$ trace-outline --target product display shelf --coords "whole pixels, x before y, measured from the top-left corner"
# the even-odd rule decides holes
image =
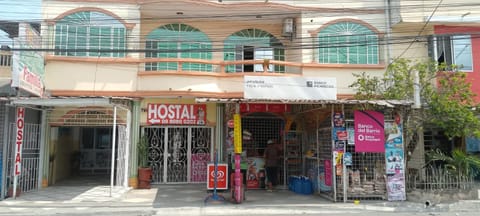
[[[302,164],[302,140],[303,136],[301,131],[288,131],[285,137],[285,146],[286,168],[286,176],[298,176],[302,174],[302,169],[303,165]]]

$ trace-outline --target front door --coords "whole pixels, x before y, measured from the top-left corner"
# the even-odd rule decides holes
[[[143,134],[147,136],[150,144],[148,158],[153,171],[152,176],[153,183],[179,183],[206,182],[207,167],[207,163],[211,161],[211,148],[213,141],[213,128],[209,127],[150,127],[144,128]]]

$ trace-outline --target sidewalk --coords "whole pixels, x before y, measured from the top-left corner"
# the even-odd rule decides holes
[[[213,215],[218,212],[238,212],[244,215],[258,214],[260,212],[291,214],[345,213],[386,212],[470,212],[480,210],[480,200],[460,201],[454,203],[434,204],[426,208],[424,203],[378,201],[362,201],[357,206],[352,202],[345,203],[341,202],[337,203],[325,199],[317,195],[300,195],[287,190],[278,190],[270,193],[263,190],[246,190],[246,200],[241,204],[234,204],[230,202],[230,192],[218,193],[226,198],[227,202],[204,202],[208,195],[203,183],[202,185],[159,185],[147,190],[114,190],[111,197],[109,186],[99,186],[91,188],[76,187],[73,189],[69,187],[49,187],[36,192],[23,194],[16,199],[7,199],[0,202],[0,212],[8,215],[7,211],[20,213],[23,209],[38,209],[39,215],[42,209],[46,212],[67,211],[68,208],[77,209],[86,209],[109,212],[120,211],[149,212],[144,215],[151,215],[156,212],[168,215],[180,211],[195,214],[201,212],[205,214],[209,212]]]

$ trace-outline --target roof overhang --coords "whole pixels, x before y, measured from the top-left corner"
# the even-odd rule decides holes
[[[407,100],[349,100],[345,99],[341,100],[295,100],[291,99],[287,100],[275,100],[255,99],[233,98],[196,98],[196,103],[273,103],[296,104],[345,104],[351,105],[360,104],[369,104],[388,107],[393,108],[399,106],[411,106],[414,102]]]
[[[110,106],[114,105],[110,98],[15,98],[11,100],[11,105],[22,106],[32,106],[61,107],[65,107],[88,106]]]

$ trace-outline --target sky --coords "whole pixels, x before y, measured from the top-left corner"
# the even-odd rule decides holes
[[[15,21],[39,21],[41,17],[41,0],[0,0],[0,21],[6,20]],[[8,38],[6,33],[0,30],[0,45],[5,45],[3,44],[11,45],[11,39]]]

